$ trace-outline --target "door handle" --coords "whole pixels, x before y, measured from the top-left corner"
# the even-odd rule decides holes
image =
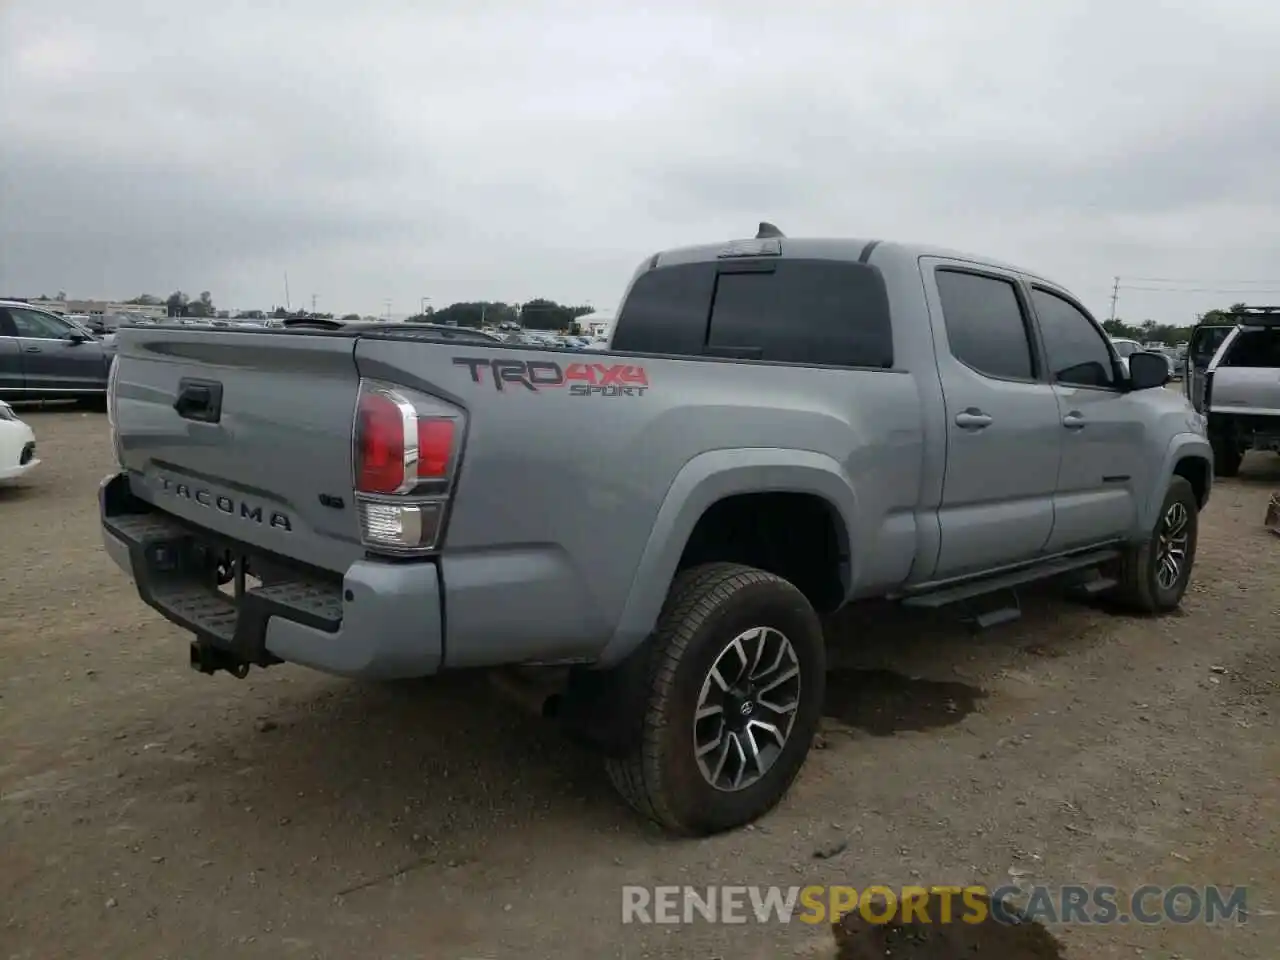
[[[1086,421],[1080,413],[1076,411],[1072,411],[1064,416],[1062,422],[1064,427],[1068,429],[1075,430],[1083,429],[1086,425]]]
[[[24,352],[31,353],[38,353],[42,352],[41,348],[37,346],[24,346]]]
[[[993,422],[993,418],[989,415],[976,408],[969,408],[956,415],[955,420],[956,425],[967,429],[981,429],[987,427]]]

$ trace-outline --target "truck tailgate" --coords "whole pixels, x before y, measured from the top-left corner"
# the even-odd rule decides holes
[[[120,457],[134,494],[169,513],[230,538],[328,570],[341,571],[363,554],[355,511],[351,507],[352,423],[358,388],[354,338],[313,333],[297,334],[136,328],[123,331],[120,341],[114,410]]]

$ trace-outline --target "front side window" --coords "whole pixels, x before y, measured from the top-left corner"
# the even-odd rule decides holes
[[[1067,299],[1039,287],[1032,290],[1032,300],[1044,340],[1050,372],[1056,382],[1066,385],[1116,389],[1117,383],[1112,353],[1106,337],[1087,315]]]
[[[8,311],[18,337],[37,339],[67,339],[71,331],[68,325],[53,316],[36,311],[10,307]]]

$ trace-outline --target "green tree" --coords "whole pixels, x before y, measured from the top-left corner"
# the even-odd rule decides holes
[[[345,314],[341,319],[341,323],[357,323],[361,321],[360,315],[353,313]]]
[[[167,316],[172,317],[179,317],[188,316],[187,311],[189,299],[185,293],[180,290],[177,290],[170,294],[166,300]]]

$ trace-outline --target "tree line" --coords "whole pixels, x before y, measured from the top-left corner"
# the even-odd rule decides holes
[[[546,298],[536,298],[519,305],[496,301],[456,302],[440,309],[430,307],[407,318],[408,322],[426,322],[470,327],[514,325],[537,330],[559,330],[574,329],[578,318],[592,312],[594,308],[588,305],[565,305]],[[280,319],[314,317],[333,319],[332,313],[291,310],[275,305],[270,311],[256,310],[227,311],[217,309],[210,291],[202,291],[195,299],[179,289],[164,299],[145,293],[126,302],[133,305],[165,306],[169,318]],[[358,314],[350,313],[341,317],[342,322],[356,322],[362,319]]]
[[[1161,324],[1150,319],[1134,326],[1118,318],[1101,323],[1104,329],[1111,337],[1136,340],[1142,342],[1157,342],[1172,346],[1180,342],[1189,341],[1194,325],[1185,325]],[[1235,303],[1224,309],[1215,308],[1206,312],[1199,318],[1199,322],[1208,323],[1233,323],[1228,314],[1247,308],[1245,303]]]

